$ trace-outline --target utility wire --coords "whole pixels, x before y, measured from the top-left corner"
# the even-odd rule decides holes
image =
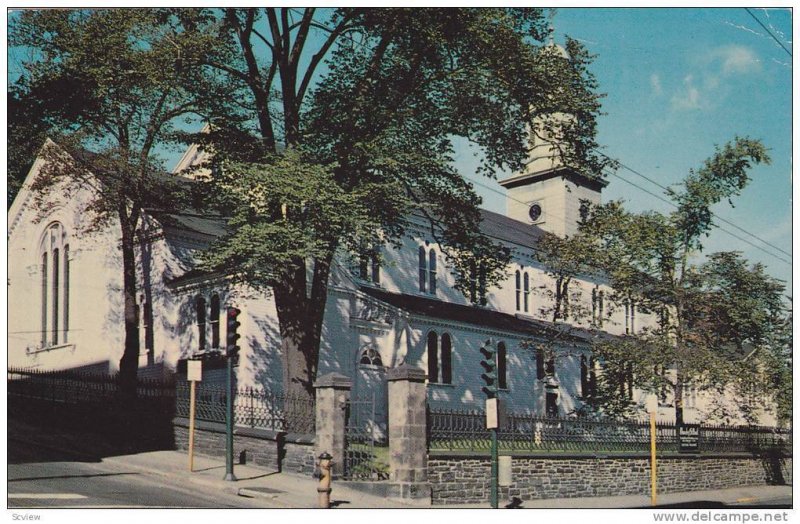
[[[790,57],[792,57],[792,54],[779,39],[775,36],[773,32],[762,23],[749,8],[746,7],[744,8],[757,23],[777,42]]]
[[[731,236],[747,244],[756,249],[777,259],[786,264],[791,266],[791,262],[771,252],[766,250],[760,246],[754,244],[748,240],[739,236],[716,224],[714,226]],[[611,172],[611,175],[636,188],[673,207],[678,206],[673,202],[615,173]],[[490,191],[494,192],[498,194],[523,205],[527,205],[527,203],[519,200],[508,195],[501,191],[486,185],[469,177],[465,177],[471,182]]]
[[[792,254],[750,232],[712,212],[712,216],[717,219],[740,231],[787,256],[792,257]],[[644,175],[638,171],[624,164],[620,161],[612,158],[605,154],[595,149],[597,153],[611,161],[616,163],[625,169],[655,185],[665,191],[669,191],[669,189],[651,178]],[[674,202],[667,202],[674,206]]]
[[[791,266],[791,262],[729,231],[718,224],[712,224],[717,228],[737,239]],[[745,230],[739,226],[712,213],[713,217],[755,238],[776,250],[787,255],[791,258],[792,255],[751,233]],[[678,208],[675,203],[647,190],[636,184],[626,179],[621,177],[615,173],[610,173],[614,176],[650,195],[672,206]],[[667,188],[616,160],[611,158],[599,151],[595,150],[600,154],[610,160],[617,162],[620,166],[637,175],[666,190]],[[504,196],[522,204],[527,205],[526,203],[510,197],[504,193],[479,182],[471,178],[464,177],[479,186]],[[792,55],[788,50],[760,21],[748,8],[745,8],[748,12],[783,48],[791,57]],[[365,48],[364,44],[353,39],[348,34],[342,34],[341,36],[349,40],[356,45]],[[298,14],[302,14],[295,8],[290,8],[289,10]]]

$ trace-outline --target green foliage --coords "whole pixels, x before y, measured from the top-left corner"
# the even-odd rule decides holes
[[[8,178],[7,206],[10,206],[20,189],[46,137],[47,127],[40,114],[38,114],[35,107],[25,103],[19,89],[11,87],[8,94]]]
[[[754,401],[774,396],[785,419],[787,386],[786,359],[775,355],[785,354],[786,341],[775,340],[786,320],[783,284],[768,276],[760,264],[751,266],[737,253],[713,253],[701,264],[693,264],[690,259],[704,247],[702,241],[713,226],[712,205],[737,196],[749,181],[748,171],[754,164],[770,162],[763,144],[748,138],[738,138],[722,147],[696,171],[692,171],[681,186],[668,191],[678,207],[673,213],[629,213],[620,201],[594,207],[574,238],[545,240],[538,256],[554,278],[568,279],[593,270],[604,277],[613,291],[605,296],[612,302],[606,312],[626,302],[635,304],[637,310],[658,316],[658,326],[640,330],[635,336],[597,337],[592,341],[593,353],[603,361],[606,370],[590,403],[597,410],[621,414],[630,407],[621,387],[629,368],[636,387],[661,395],[666,387],[680,400],[685,385],[723,397],[735,390],[741,413],[752,416]],[[573,319],[587,318],[576,309]],[[732,414],[719,412],[722,419]]]
[[[196,48],[184,45],[184,36],[172,26],[159,10],[139,9],[88,9],[84,10],[28,10],[14,16],[10,29],[10,44],[26,49],[30,56],[14,89],[22,114],[35,115],[37,128],[56,137],[59,146],[44,150],[46,165],[30,189],[35,192],[40,216],[46,215],[55,198],[68,201],[74,191],[89,187],[95,196],[84,211],[89,215],[86,230],[78,233],[95,232],[116,222],[121,238],[125,334],[125,348],[119,368],[125,391],[134,396],[139,354],[139,340],[136,309],[137,285],[134,247],[135,237],[145,207],[175,207],[179,187],[174,178],[165,176],[155,150],[174,140],[179,120],[182,124],[217,94],[207,87],[196,65],[201,60]]]
[[[246,282],[275,292],[285,355],[305,354],[296,367],[303,379],[287,378],[310,386],[316,364],[328,272],[335,253],[345,251],[365,255],[384,245],[399,244],[408,231],[409,216],[428,224],[431,238],[440,245],[463,293],[470,294],[476,268],[482,268],[486,287],[501,280],[511,253],[480,233],[479,196],[454,168],[454,138],[465,137],[481,151],[479,172],[492,177],[498,169],[519,169],[525,162],[532,123],[560,113],[575,115],[564,127],[564,159],[598,177],[604,162],[592,152],[600,97],[588,68],[590,58],[577,41],[568,42],[569,58],[544,42],[547,32],[541,9],[342,8],[331,10],[280,8],[168,10],[192,48],[207,50],[200,64],[205,81],[222,95],[206,108],[212,131],[193,137],[215,154],[206,193],[223,214],[232,216],[231,233],[204,257],[207,269],[224,269]]]

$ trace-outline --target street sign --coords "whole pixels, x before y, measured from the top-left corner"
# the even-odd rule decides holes
[[[196,381],[198,382],[202,380],[202,360],[187,360],[187,380],[192,382]]]
[[[499,399],[495,398],[486,399],[486,425],[487,429],[495,429],[499,427],[499,422],[498,407]]]
[[[502,429],[505,424],[506,415],[504,402],[500,399],[496,398],[486,399],[486,425],[487,429]]]
[[[679,442],[679,451],[682,453],[695,453],[699,452],[700,428],[700,424],[682,424],[677,427]]]

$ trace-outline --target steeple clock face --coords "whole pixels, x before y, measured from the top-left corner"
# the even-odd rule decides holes
[[[542,206],[538,203],[533,203],[529,208],[528,214],[530,219],[534,222],[538,221],[541,217],[542,211]]]

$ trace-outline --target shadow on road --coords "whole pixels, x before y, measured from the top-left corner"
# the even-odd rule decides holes
[[[127,427],[110,430],[106,428],[70,428],[49,426],[11,416],[8,420],[7,464],[17,464],[47,462],[99,462],[106,457],[118,456],[150,451],[173,449],[172,442],[168,439],[154,438],[146,433],[140,432],[134,427]]]
[[[65,479],[90,478],[126,476],[131,475],[140,475],[140,473],[134,472],[121,472],[117,473],[101,473],[97,474],[63,475],[40,476],[19,478],[8,478],[9,483],[17,482],[46,480]]]
[[[735,509],[775,509],[792,508],[791,504],[774,503],[774,504],[767,503],[757,504],[735,504],[725,503],[718,501],[691,501],[686,502],[653,506],[644,506],[638,509],[720,509],[724,508]]]

